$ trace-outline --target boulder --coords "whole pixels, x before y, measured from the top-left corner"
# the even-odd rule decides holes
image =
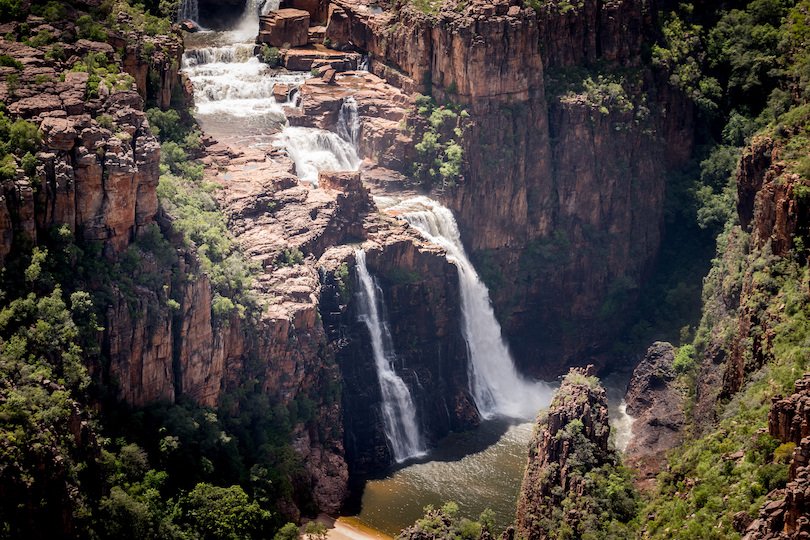
[[[640,487],[646,487],[666,464],[666,453],[682,441],[685,416],[683,410],[685,403],[685,394],[675,385],[676,375],[673,365],[675,356],[675,349],[670,343],[656,342],[648,350],[644,358],[634,371],[626,393],[627,412],[635,418],[631,430],[631,438],[626,449],[626,458],[628,463],[639,471]]]
[[[43,136],[44,143],[49,149],[56,150],[68,151],[73,148],[78,133],[74,127],[73,122],[65,118],[46,117],[42,122],[40,126]]]
[[[308,45],[309,40],[309,32],[308,34],[310,16],[307,11],[295,9],[281,9],[260,18],[260,30],[256,42],[282,48],[296,47]]]

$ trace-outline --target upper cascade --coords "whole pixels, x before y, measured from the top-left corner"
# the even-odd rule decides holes
[[[367,268],[365,251],[356,249],[357,275],[360,287],[357,294],[359,301],[357,318],[367,326],[371,339],[372,350],[382,397],[382,409],[384,429],[390,444],[395,461],[399,463],[411,458],[425,454],[425,445],[416,420],[417,412],[410,391],[405,383],[395,370],[393,364],[396,359],[396,355],[390,331],[384,317],[385,308],[379,287]]]
[[[553,390],[547,383],[528,381],[517,372],[507,345],[503,339],[500,326],[494,314],[487,287],[481,280],[465,251],[457,224],[451,211],[439,203],[424,196],[418,196],[401,202],[387,209],[389,213],[403,218],[419,231],[425,238],[447,250],[447,259],[457,267],[462,304],[463,330],[469,353],[469,377],[470,389],[480,413],[485,418],[496,416],[526,419],[534,418],[538,410],[548,405]]]
[[[355,97],[349,96],[344,99],[339,112],[339,116],[337,126],[337,131],[341,138],[352,144],[355,149],[358,149],[360,125],[357,104]]]

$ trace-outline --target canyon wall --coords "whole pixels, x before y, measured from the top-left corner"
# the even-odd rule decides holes
[[[467,108],[473,124],[464,136],[465,170],[457,186],[441,194],[457,215],[465,242],[489,284],[497,310],[519,361],[530,372],[547,375],[559,372],[565,364],[587,357],[603,361],[602,353],[625,321],[620,315],[633,305],[638,289],[650,273],[660,245],[667,171],[684,164],[692,150],[692,108],[690,102],[643,59],[641,43],[645,33],[653,32],[651,8],[639,2],[543,2],[538,14],[516,1],[446,4],[435,14],[422,13],[412,5],[374,15],[358,0],[337,0],[331,3],[326,33],[332,47],[368,50],[371,71],[404,90],[424,92]]]

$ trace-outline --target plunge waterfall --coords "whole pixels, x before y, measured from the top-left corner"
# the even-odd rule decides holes
[[[391,335],[384,317],[385,310],[380,288],[368,271],[366,264],[366,253],[362,250],[355,250],[359,286],[358,298],[359,320],[365,324],[369,331],[376,369],[382,397],[382,410],[385,434],[391,446],[394,458],[399,463],[413,457],[424,455],[425,447],[416,420],[416,410],[408,387],[395,371],[393,366],[396,356]]]
[[[496,416],[526,419],[534,418],[538,410],[548,406],[553,390],[547,383],[528,381],[517,372],[507,345],[502,338],[500,326],[494,314],[487,287],[481,280],[468,257],[461,241],[459,229],[451,211],[439,203],[423,196],[419,196],[403,201],[388,209],[389,213],[400,216],[413,226],[428,240],[446,249],[448,260],[455,265],[458,271],[462,311],[462,329],[468,348],[470,389],[480,413],[485,418]]]

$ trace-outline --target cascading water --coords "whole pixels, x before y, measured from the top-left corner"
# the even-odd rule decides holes
[[[262,5],[261,10],[261,15],[266,15],[270,13],[279,9],[280,5],[280,0],[266,0],[264,4]]]
[[[266,13],[278,8],[279,0],[248,0],[242,18],[235,30],[210,35],[208,42],[220,45],[186,49],[183,59],[183,69],[193,84],[196,110],[196,116],[205,130],[221,140],[237,139],[239,144],[264,146],[274,142],[284,147],[295,162],[298,176],[316,186],[319,170],[356,170],[360,164],[356,148],[359,125],[354,99],[347,106],[355,111],[347,110],[343,124],[346,140],[334,133],[317,129],[289,126],[284,108],[296,106],[299,94],[297,89],[311,74],[302,72],[276,72],[254,56],[254,39],[258,30],[259,13]],[[285,103],[277,102],[273,91],[276,85],[282,83],[290,86]]]
[[[317,186],[319,171],[350,171],[355,170],[359,167],[360,161],[353,146],[334,133],[328,131],[310,128],[292,127],[286,127],[279,137],[279,142],[286,148],[288,153],[295,163],[298,177]]]
[[[357,103],[354,97],[351,96],[344,98],[339,114],[337,126],[337,132],[340,137],[351,144],[356,149],[358,146],[360,125],[358,112]]]
[[[416,410],[408,387],[396,373],[393,367],[393,363],[396,357],[390,332],[383,318],[384,308],[380,289],[368,271],[366,263],[366,253],[362,250],[355,250],[358,280],[360,285],[358,295],[359,320],[365,324],[370,334],[372,348],[382,399],[382,410],[385,434],[389,441],[394,458],[398,463],[425,454],[424,444],[416,420]]]
[[[189,20],[196,22],[199,20],[199,13],[198,0],[182,0],[178,7],[178,21]]]
[[[277,83],[294,87],[301,84],[309,75],[301,73],[275,73],[266,65],[253,56],[254,45],[237,43],[231,45],[191,48],[186,51],[183,58],[183,69],[193,84],[196,116],[205,130],[221,140],[269,136],[283,128],[287,122],[284,108],[295,105],[290,102],[277,102],[272,91]]]
[[[477,274],[464,249],[456,222],[451,211],[437,202],[422,195],[402,202],[388,209],[389,213],[402,217],[430,241],[444,248],[448,258],[458,269],[463,321],[462,328],[467,344],[470,361],[470,389],[480,413],[485,419],[496,415],[524,419],[533,418],[539,409],[548,406],[553,389],[544,382],[529,382],[517,372],[508,348],[501,335],[501,329],[491,305],[488,290]]]

